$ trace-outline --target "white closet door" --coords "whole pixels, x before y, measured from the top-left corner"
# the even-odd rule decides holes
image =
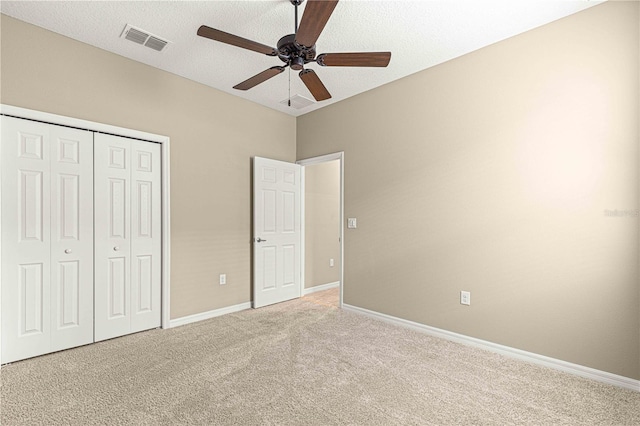
[[[130,331],[130,199],[130,141],[124,138],[101,134],[95,134],[94,139],[94,157],[95,259],[95,340],[98,341],[126,334]]]
[[[2,303],[2,364],[46,353],[50,347],[50,195],[47,188],[50,177],[50,142],[48,125],[6,117],[2,117]]]
[[[2,117],[2,347],[1,362],[5,363],[91,342],[93,337],[92,311],[93,305],[93,283],[92,178],[92,133],[7,117]]]
[[[52,341],[51,352],[93,342],[93,277],[93,132],[85,131],[58,126],[51,126],[51,268],[51,325]]]
[[[132,168],[131,189],[132,193],[131,224],[131,333],[161,326],[161,319],[161,215],[161,204],[160,145],[155,143],[132,141]]]
[[[160,326],[160,192],[160,171],[159,146],[110,135],[96,134],[94,167],[95,181],[95,340],[98,341]]]

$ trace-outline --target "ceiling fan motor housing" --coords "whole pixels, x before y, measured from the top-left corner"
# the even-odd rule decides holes
[[[278,57],[284,62],[288,64],[293,70],[301,70],[304,64],[313,61],[316,55],[315,45],[309,48],[298,45],[295,41],[295,34],[290,34],[283,37],[278,41],[277,46]]]

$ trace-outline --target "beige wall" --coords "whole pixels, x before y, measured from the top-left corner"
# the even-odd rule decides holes
[[[127,59],[2,15],[1,28],[1,103],[170,136],[171,140],[171,317],[175,318],[250,301],[250,199],[250,158],[257,155],[288,161],[295,161],[295,118]],[[227,284],[221,287],[217,281],[220,273],[227,273]]]
[[[322,163],[305,167],[305,288],[340,281],[340,160],[335,160],[330,162]],[[330,267],[330,259],[334,259],[334,266]]]
[[[300,159],[338,151],[345,151],[345,216],[358,218],[358,229],[345,229],[344,302],[360,307],[640,380],[640,310],[638,260],[638,217],[606,217],[603,210],[638,210],[639,86],[639,3],[633,2],[606,3],[298,118],[297,155]],[[471,307],[459,304],[459,291],[471,291]]]

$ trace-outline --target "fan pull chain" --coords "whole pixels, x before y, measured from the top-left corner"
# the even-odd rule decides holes
[[[289,68],[288,76],[289,80],[288,89],[288,106],[291,107],[291,68]]]

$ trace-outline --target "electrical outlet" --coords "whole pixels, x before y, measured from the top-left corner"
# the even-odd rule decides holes
[[[330,259],[329,264],[330,267],[334,267],[334,259]]]
[[[348,218],[347,227],[350,229],[356,229],[357,227],[357,219],[355,218]]]
[[[470,305],[470,292],[466,291],[461,291],[460,294],[460,303],[463,305]]]
[[[226,274],[220,274],[219,277],[219,284],[221,285],[225,285],[226,283]]]

